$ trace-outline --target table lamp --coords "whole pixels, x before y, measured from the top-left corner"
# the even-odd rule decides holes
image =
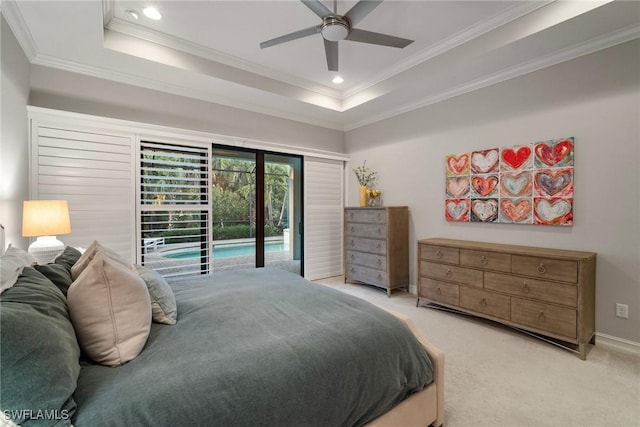
[[[56,235],[67,234],[71,233],[70,219],[69,214],[68,204],[66,200],[32,200],[23,202],[23,214],[22,235],[25,237],[38,237],[29,247],[28,251],[36,260],[39,264],[43,264],[53,261],[64,249],[64,245],[61,241],[57,240]]]

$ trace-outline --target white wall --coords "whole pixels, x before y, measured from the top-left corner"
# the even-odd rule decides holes
[[[1,42],[0,55],[1,72],[2,76],[0,90],[1,94],[0,173],[0,223],[6,228],[6,243],[12,243],[16,246],[26,248],[29,242],[21,236],[22,203],[28,194],[28,134],[26,105],[29,93],[30,71],[30,64],[2,15],[0,21]]]
[[[351,156],[351,168],[363,162],[380,172],[379,184],[385,205],[409,205],[411,218],[411,283],[416,284],[416,239],[440,237],[589,251],[597,252],[596,331],[635,342],[640,341],[640,42],[634,41],[444,102],[348,132],[346,138],[347,151]],[[444,218],[444,159],[447,154],[527,143],[569,136],[575,136],[575,186],[574,225],[570,227],[466,223],[447,223]],[[349,205],[357,205],[357,186],[352,172],[347,190]],[[629,304],[629,320],[615,317],[615,303]]]

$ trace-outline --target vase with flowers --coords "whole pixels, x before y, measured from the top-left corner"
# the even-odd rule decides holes
[[[360,186],[359,203],[361,207],[367,206],[368,198],[367,190],[369,189],[369,186],[373,184],[376,178],[377,172],[372,170],[366,166],[366,159],[362,165],[357,167],[353,170],[356,176]]]

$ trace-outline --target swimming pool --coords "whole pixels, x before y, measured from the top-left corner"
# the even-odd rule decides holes
[[[213,248],[213,254],[214,258],[228,258],[232,257],[254,255],[255,253],[255,242],[250,242],[248,243],[234,243],[216,244]],[[172,259],[180,259],[199,258],[201,255],[201,250],[194,248],[183,248],[181,249],[176,249],[163,252],[160,254],[164,257]],[[265,242],[265,252],[279,252],[284,250],[284,244],[281,240],[274,242]]]

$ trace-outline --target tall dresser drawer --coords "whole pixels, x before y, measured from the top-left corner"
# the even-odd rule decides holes
[[[512,255],[512,273],[520,274],[550,280],[557,280],[569,283],[577,283],[578,279],[578,263],[575,261],[559,260],[547,258],[542,258],[526,256]]]
[[[377,270],[386,271],[386,267],[387,261],[386,257],[382,255],[378,255],[353,251],[347,251],[347,260],[350,264],[354,264],[377,269]]]
[[[459,249],[455,248],[444,247],[429,245],[420,245],[420,258],[425,260],[449,263],[454,264],[459,264],[460,260],[460,254]]]
[[[459,305],[459,285],[438,281],[424,277],[420,277],[420,290],[421,294],[432,300],[448,304],[455,305]]]
[[[346,239],[346,249],[352,249],[350,250],[360,251],[383,255],[387,254],[387,246],[385,241],[372,239],[354,237]]]
[[[374,238],[385,239],[387,232],[387,228],[386,224],[378,224],[374,225],[361,223],[346,223],[347,231],[350,236],[355,236],[369,238]]]
[[[576,328],[577,322],[577,314],[576,310],[549,305],[521,299],[516,297],[512,298],[511,313],[511,320],[518,323],[574,339],[578,336]]]
[[[346,209],[346,220],[349,222],[380,223],[386,223],[386,209]]]
[[[376,269],[360,266],[353,264],[346,264],[346,277],[350,280],[354,280],[377,285],[380,286],[387,286],[387,276],[385,272]]]
[[[484,277],[484,286],[485,288],[518,296],[556,303],[573,307],[577,307],[577,287],[572,285],[546,281],[530,278],[490,272],[485,272]]]
[[[509,272],[511,271],[511,255],[503,253],[482,251],[474,250],[460,249],[460,264],[465,266],[478,267],[490,270]]]
[[[465,268],[450,265],[440,264],[424,261],[420,261],[420,270],[423,275],[440,280],[451,281],[481,288],[483,284],[483,271]]]
[[[472,288],[464,287],[460,287],[460,307],[489,315],[495,317],[508,320],[510,317],[511,309],[510,302],[511,298],[507,296]]]

